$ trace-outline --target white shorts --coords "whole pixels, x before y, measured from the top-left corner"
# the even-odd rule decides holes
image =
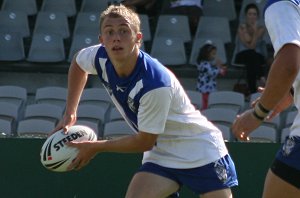
[[[300,7],[291,2],[287,1],[281,1],[273,4],[268,7],[265,12],[265,24],[271,39],[273,45],[274,51],[274,57],[278,52],[285,44],[292,43],[298,45],[300,48]]]

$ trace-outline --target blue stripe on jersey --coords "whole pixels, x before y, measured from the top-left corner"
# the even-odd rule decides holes
[[[294,3],[298,6],[300,5],[300,0],[289,0]]]
[[[264,11],[265,13],[265,11],[268,7],[274,3],[281,1],[284,1],[284,0],[268,0],[266,4],[265,3]],[[300,0],[286,0],[285,1],[289,1],[293,3],[297,6],[300,6]]]
[[[137,61],[136,67],[130,76],[124,78],[120,78],[117,74],[110,60],[104,47],[101,45],[97,52],[95,59],[95,66],[99,77],[101,81],[110,94],[114,102],[117,106],[122,108],[125,114],[125,119],[138,131],[137,121],[137,117],[140,99],[147,93],[152,90],[163,87],[171,87],[171,80],[166,68],[160,63],[155,59],[151,58],[146,52],[140,51]]]

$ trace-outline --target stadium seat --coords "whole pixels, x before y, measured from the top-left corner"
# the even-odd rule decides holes
[[[103,136],[104,139],[112,139],[128,135],[132,135],[136,133],[130,128],[126,121],[122,120],[116,120],[118,121],[114,121],[105,123],[104,127]]]
[[[9,33],[9,32],[13,33],[17,33],[21,35],[23,38],[31,36],[30,35],[30,28],[28,18],[25,12],[19,11],[14,11],[0,10],[0,32]]]
[[[190,99],[192,104],[196,107],[195,108],[200,110],[202,107],[202,95],[199,91],[193,90],[186,90],[186,92]]]
[[[289,136],[290,132],[290,127],[286,127],[281,130],[280,139],[280,143],[284,143],[287,136]]]
[[[208,101],[208,108],[215,108],[219,107],[231,109],[237,113],[242,112],[240,111],[244,110],[245,102],[245,96],[242,94],[237,92],[231,91],[218,91],[210,93]]]
[[[281,127],[281,117],[279,113],[278,115],[277,115],[273,118],[270,120],[264,120],[261,125],[272,127],[277,131],[280,131]]]
[[[39,88],[36,90],[34,102],[36,103],[43,104],[43,103],[48,104],[52,104],[62,107],[60,108],[65,108],[66,101],[67,97],[67,88],[63,87],[56,87],[51,86],[47,87],[43,87]]]
[[[250,94],[250,101],[249,104],[250,102],[249,106],[250,105],[258,98],[263,94],[259,92],[255,92],[255,93]]]
[[[0,100],[0,119],[6,120],[9,124],[10,122],[11,130],[13,131],[17,130],[16,129],[17,124],[19,120],[20,116],[19,110],[17,105],[12,103],[6,102],[1,102]]]
[[[1,10],[16,11],[21,11],[25,13],[30,16],[33,15],[37,14],[37,4],[36,0],[3,0],[3,1],[2,5]]]
[[[188,17],[184,15],[159,15],[159,16],[155,30],[154,37],[154,39],[160,37],[168,37],[173,39],[177,38],[181,38],[184,42],[190,42],[191,40],[191,34],[189,26]]]
[[[26,88],[14,85],[4,85],[0,86],[0,102],[8,102],[13,104],[16,105],[19,112],[23,112],[22,111],[25,106],[27,102],[27,90]],[[0,107],[0,111],[2,110]]]
[[[104,88],[85,88],[83,91],[82,96],[81,94],[80,104],[87,104],[100,105],[106,109],[107,112],[111,105],[113,105],[112,101],[107,92]]]
[[[291,110],[293,111],[288,111],[286,115],[286,117],[283,127],[286,128],[284,127],[289,127],[293,124],[294,120],[298,113],[298,111],[296,110]]]
[[[58,62],[65,61],[66,58],[65,53],[64,42],[62,37],[58,35],[54,34],[35,33],[33,36],[31,44],[29,50],[27,61],[32,62]]]
[[[171,66],[182,65],[186,64],[187,60],[184,42],[182,38],[170,37],[155,37],[153,41],[151,50],[150,54],[159,61],[163,64],[167,66]]]
[[[230,127],[236,118],[237,114],[237,112],[231,109],[219,107],[214,107],[216,108],[209,108],[201,111],[202,114],[210,121],[215,124],[222,124],[227,126]]]
[[[3,120],[4,118],[11,121],[18,121],[19,117],[19,115],[18,106],[12,103],[6,102],[0,102],[0,109],[1,107],[0,116]]]
[[[218,38],[222,40],[224,44],[227,43],[231,43],[232,41],[230,26],[228,18],[224,17],[203,16],[202,16],[201,19],[198,24],[195,36],[195,38],[205,38],[209,37]]]
[[[41,104],[33,104],[27,105],[25,109],[24,118],[22,119],[34,119],[49,120],[54,122],[57,124],[60,119],[62,118],[64,109],[56,105],[43,103]]]
[[[99,16],[98,12],[79,12],[76,17],[73,33],[73,35],[87,35],[85,34],[92,35],[94,37],[99,35]],[[99,2],[98,0],[97,2]]]
[[[100,43],[97,35],[90,34],[92,35],[84,34],[77,34],[73,36],[72,42],[71,44],[69,53],[68,58],[68,62],[71,62],[73,58],[74,55],[80,50],[86,47]]]
[[[218,123],[215,123],[216,126],[221,130],[223,137],[224,141],[227,142],[231,142],[233,140],[232,135],[231,128],[230,126]]]
[[[3,132],[6,136],[11,136],[12,134],[12,125],[11,121],[1,118],[0,119],[0,134],[1,136]]]
[[[57,34],[61,36],[61,37],[65,39],[69,38],[70,34],[68,19],[66,14],[62,12],[39,11],[37,15],[36,21],[34,27],[33,34],[39,33],[48,34]]]
[[[94,130],[94,131],[97,135],[98,139],[102,139],[103,135],[103,131],[102,127],[100,130],[98,124],[94,122],[86,120],[77,120],[76,123],[76,125],[82,125],[87,126]]]
[[[197,63],[196,61],[201,47],[206,44],[212,44],[216,46],[217,48],[217,56],[221,59],[224,64],[226,64],[227,60],[227,56],[225,48],[224,43],[221,39],[213,37],[205,37],[201,38],[195,38],[193,41],[192,49],[191,54],[189,58],[189,64],[194,65],[198,64]]]
[[[25,55],[25,51],[23,38],[19,33],[11,32],[0,32],[0,52],[1,50],[0,57],[0,61],[18,61],[25,60],[26,56]]]
[[[253,131],[249,136],[250,140],[250,142],[263,142],[276,143],[277,141],[277,132],[273,127],[265,126],[262,125],[260,126],[254,130]]]
[[[104,106],[104,109],[101,105],[89,104],[79,104],[77,112],[77,116],[78,120],[85,120],[96,123],[100,129],[102,126],[104,122],[105,124],[107,114],[107,110]]]
[[[152,39],[151,31],[150,28],[149,19],[148,15],[144,14],[139,14],[139,15],[141,22],[141,30],[143,34],[143,39],[144,43],[146,41],[151,41]]]
[[[110,109],[109,114],[109,119],[108,119],[109,121],[124,120],[123,116],[121,114],[117,108],[115,107],[114,107]]]
[[[55,126],[55,122],[54,122],[47,120],[33,119],[30,119],[26,120],[22,120],[18,122],[17,133],[18,136],[22,138],[46,138],[50,132],[54,130]]]
[[[231,21],[236,20],[237,16],[235,6],[235,1],[233,0],[204,0],[203,5],[204,5],[203,10],[204,17],[205,16],[210,16],[225,17],[229,19]]]
[[[72,17],[76,15],[76,13],[77,13],[75,0],[43,0],[40,11],[58,12],[62,12],[66,14],[68,17]]]

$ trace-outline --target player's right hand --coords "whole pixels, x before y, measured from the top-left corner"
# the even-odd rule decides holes
[[[64,114],[63,118],[62,118],[56,126],[53,131],[50,132],[49,136],[58,131],[62,129],[64,133],[67,133],[68,129],[76,123],[77,119],[77,118],[76,114],[72,114],[70,115]]]

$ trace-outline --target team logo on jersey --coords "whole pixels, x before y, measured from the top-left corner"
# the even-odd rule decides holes
[[[134,100],[130,97],[129,96],[127,102],[128,106],[132,112],[136,113],[136,108],[134,104]]]
[[[214,167],[216,173],[220,181],[224,183],[227,181],[227,172],[225,167],[221,162],[220,160],[219,160],[215,162]]]
[[[141,78],[140,80],[136,82],[134,86],[130,91],[128,95],[127,102],[128,107],[129,107],[132,112],[137,113],[138,104],[135,104],[134,100],[133,99],[133,98],[137,98],[138,96],[138,95],[143,87],[143,81]]]
[[[289,137],[285,142],[282,148],[282,152],[284,156],[288,156],[292,151],[295,146],[295,142],[293,138]]]
[[[116,90],[119,91],[124,92],[125,91],[127,87],[123,87],[116,85]]]

